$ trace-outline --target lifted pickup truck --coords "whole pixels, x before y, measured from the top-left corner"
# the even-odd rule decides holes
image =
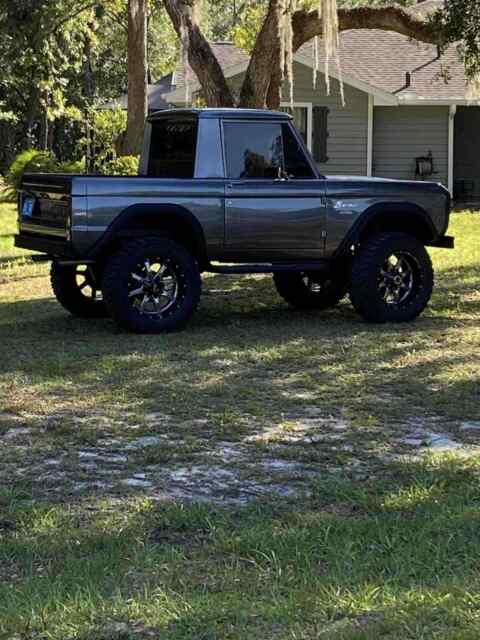
[[[408,322],[424,311],[433,290],[433,269],[425,246],[453,248],[453,239],[445,235],[449,223],[450,195],[446,189],[435,183],[320,175],[289,114],[255,110],[231,109],[191,109],[159,111],[148,119],[139,177],[115,177],[26,174],[19,195],[19,230],[16,246],[40,252],[51,261],[51,282],[58,301],[70,312],[81,317],[111,316],[123,328],[137,332],[171,331],[182,327],[193,314],[200,300],[202,271],[231,274],[272,273],[278,293],[295,308],[324,310],[337,304],[348,292],[354,307],[367,322]]]

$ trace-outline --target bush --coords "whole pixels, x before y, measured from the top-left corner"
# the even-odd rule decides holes
[[[85,161],[83,158],[82,160],[70,161],[62,162],[58,163],[56,171],[60,173],[75,174],[85,174]]]
[[[55,157],[51,153],[33,149],[29,149],[19,153],[12,163],[5,177],[5,181],[9,190],[14,194],[20,186],[24,173],[33,172],[52,172],[56,170],[57,164]]]
[[[89,141],[84,136],[80,141],[80,146],[79,151],[83,154],[87,154],[87,149],[90,145],[90,150],[93,154],[93,171],[104,173],[104,165],[115,160],[117,156],[117,142],[126,129],[127,123],[127,113],[121,109],[115,109],[97,110],[90,115],[91,134],[92,136]]]
[[[120,156],[114,160],[104,163],[100,169],[100,173],[103,175],[118,175],[123,176],[134,175],[138,175],[139,163],[139,156]]]
[[[19,153],[11,165],[5,177],[5,182],[7,186],[7,198],[14,198],[25,173],[84,173],[84,161],[58,162],[54,154],[50,152],[41,151],[34,149],[29,149]]]

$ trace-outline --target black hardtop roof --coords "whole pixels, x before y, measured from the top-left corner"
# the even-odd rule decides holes
[[[239,119],[243,120],[247,119],[264,120],[291,120],[292,116],[290,114],[283,112],[258,109],[230,108],[196,108],[184,109],[176,108],[158,111],[152,114],[147,118],[147,122],[154,122],[161,119],[170,118],[194,117],[203,119],[205,118],[216,119],[220,118],[229,119]]]

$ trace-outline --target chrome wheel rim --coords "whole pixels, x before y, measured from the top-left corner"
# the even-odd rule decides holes
[[[306,273],[302,273],[302,283],[308,290],[312,294],[321,294],[327,291],[331,285],[331,280],[321,279],[319,276],[315,277]]]
[[[163,317],[172,313],[177,306],[181,298],[183,289],[183,281],[177,265],[170,259],[155,258],[153,259],[145,259],[143,263],[139,263],[130,275],[128,290],[128,295],[131,305],[142,315],[147,315],[151,317]]]
[[[95,303],[103,302],[102,292],[97,283],[97,279],[94,271],[92,267],[88,265],[78,265],[75,270],[75,281],[79,291],[86,298]]]
[[[417,286],[417,276],[419,269],[417,261],[411,254],[404,252],[396,252],[388,257],[383,264],[380,273],[378,285],[378,289],[385,303],[390,306],[398,306],[403,305],[408,302],[414,294]]]

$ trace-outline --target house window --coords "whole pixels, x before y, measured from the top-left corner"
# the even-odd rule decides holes
[[[293,112],[291,107],[283,102],[281,110],[293,115],[294,122],[307,147],[311,152],[316,163],[322,164],[328,162],[327,148],[328,144],[328,122],[329,108],[322,106],[314,106],[310,103],[294,103]]]
[[[312,103],[294,103],[293,111],[291,105],[282,102],[281,111],[288,113],[293,116],[293,119],[297,130],[298,130],[308,149],[311,150],[312,146]]]

